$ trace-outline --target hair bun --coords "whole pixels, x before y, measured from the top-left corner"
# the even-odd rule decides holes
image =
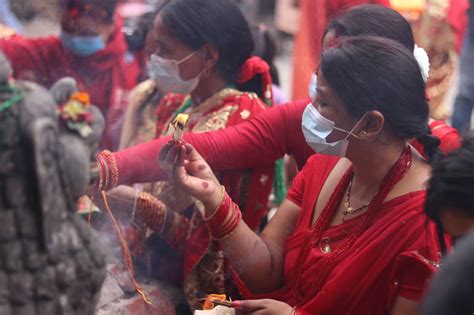
[[[439,149],[439,147],[441,143],[440,139],[438,137],[434,136],[430,133],[427,133],[422,136],[418,138],[417,137],[417,141],[421,143],[424,147],[425,155],[430,163],[435,161],[438,157],[443,155]]]
[[[426,134],[416,139],[425,146],[435,147],[439,147],[441,143],[440,139],[437,137],[429,133]]]

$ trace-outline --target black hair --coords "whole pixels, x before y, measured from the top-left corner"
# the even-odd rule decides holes
[[[441,245],[445,247],[444,240],[440,235],[444,234],[444,230],[441,219],[440,213],[447,210],[453,210],[460,211],[474,219],[474,134],[465,137],[462,147],[460,149],[437,161],[433,164],[432,175],[428,184],[427,195],[425,206],[425,214],[437,225],[438,236]],[[442,252],[446,254],[446,249]]]
[[[148,35],[153,29],[154,21],[158,13],[156,12],[149,12],[145,13],[137,18],[124,21],[124,26],[122,27],[122,31],[124,34],[128,45],[129,51],[135,52],[136,51],[144,51],[146,43],[146,39]]]
[[[394,10],[385,6],[372,4],[365,4],[349,9],[331,21],[325,30],[325,35],[331,31],[335,31],[336,37],[347,36],[355,36],[370,35],[394,40],[404,46],[412,53],[415,47],[415,41],[411,27],[409,23],[401,14]],[[439,148],[440,140],[431,134],[429,127],[426,127],[426,132],[416,138],[424,146],[424,150],[430,164],[443,155]]]
[[[412,52],[398,42],[390,39],[373,36],[358,36],[354,37],[339,37],[335,46],[329,47],[323,51],[321,58],[321,69],[326,79],[330,85],[346,105],[349,113],[355,118],[360,118],[368,111],[377,110],[385,116],[385,125],[395,137],[407,141],[415,138],[426,139],[432,139],[428,123],[429,108],[425,96],[425,86],[419,66]],[[431,160],[435,151],[440,141],[433,137],[433,141],[427,141],[423,143],[426,153]]]
[[[326,28],[325,35],[331,31],[335,31],[337,37],[342,36],[350,36],[371,35],[391,39],[403,45],[413,52],[415,46],[415,42],[412,30],[408,21],[399,13],[392,9],[381,5],[367,4],[354,7],[344,12],[340,15],[332,20]]]
[[[241,11],[232,0],[167,0],[159,9],[159,14],[164,24],[175,37],[187,46],[195,50],[208,43],[219,52],[219,59],[216,66],[217,71],[228,84],[234,84],[240,69],[251,55],[254,50],[254,43],[249,26]],[[255,92],[262,98],[261,79],[258,76],[243,85],[238,87],[244,90]]]
[[[84,14],[93,15],[94,17],[98,17],[107,23],[112,23],[114,18],[115,13],[119,0],[61,0],[61,7],[70,10],[77,9],[79,14]]]
[[[432,175],[428,186],[427,195],[427,199],[425,207],[425,212],[429,218],[436,221],[439,217],[440,212],[447,210],[456,210],[464,213],[474,219],[474,134],[465,137],[461,148],[433,164]]]
[[[254,55],[258,56],[264,60],[270,67],[270,73],[272,80],[273,84],[280,85],[279,74],[274,62],[277,52],[277,46],[274,38],[270,33],[268,29],[265,25],[251,25],[251,31],[255,45]]]

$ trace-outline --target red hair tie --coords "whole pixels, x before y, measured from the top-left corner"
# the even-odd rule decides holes
[[[264,60],[257,56],[252,56],[254,57],[249,58],[240,69],[239,73],[238,73],[236,82],[240,85],[249,81],[257,75],[261,75],[262,81],[262,91],[264,96],[264,100],[267,105],[271,106],[273,102],[272,87],[272,81],[270,73],[270,68],[268,64]]]

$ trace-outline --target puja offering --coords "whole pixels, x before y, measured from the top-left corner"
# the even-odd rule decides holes
[[[174,131],[173,135],[173,139],[175,142],[179,142],[182,138],[184,131],[186,125],[189,119],[189,115],[188,114],[184,114],[180,113],[182,114],[178,114],[171,124],[175,130]]]
[[[214,309],[210,310],[196,310],[194,313],[194,315],[235,315],[235,309],[223,306],[216,306]]]
[[[231,307],[233,305],[232,301],[226,300],[226,294],[211,294],[206,297],[198,300],[203,302],[203,310],[196,310],[193,315],[235,315],[235,309]]]

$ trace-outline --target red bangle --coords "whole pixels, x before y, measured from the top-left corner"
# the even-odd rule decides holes
[[[220,188],[220,194],[218,206],[214,209],[209,216],[205,216],[203,217],[204,221],[208,221],[212,219],[216,215],[217,211],[222,204],[225,200],[224,201],[226,194],[225,187],[221,185]]]
[[[145,224],[152,230],[156,232],[160,231],[163,224],[165,211],[167,207],[156,198],[150,194],[145,192],[141,192],[137,199],[137,206],[136,213],[140,220]]]
[[[212,239],[217,240],[223,240],[227,238],[232,235],[235,231],[242,218],[242,216],[239,208],[226,193],[223,200],[223,201],[214,213],[209,217],[204,219],[209,232]]]
[[[96,187],[96,191],[99,192],[104,191],[106,188],[108,181],[107,176],[108,178],[108,174],[106,165],[101,155],[99,154],[96,158],[97,164],[99,168],[99,177],[98,182]]]
[[[105,175],[105,180],[104,189],[102,190],[107,190],[116,187],[118,183],[119,175],[118,167],[114,156],[112,152],[105,150],[100,153],[98,157],[99,158],[101,159],[104,167]]]

